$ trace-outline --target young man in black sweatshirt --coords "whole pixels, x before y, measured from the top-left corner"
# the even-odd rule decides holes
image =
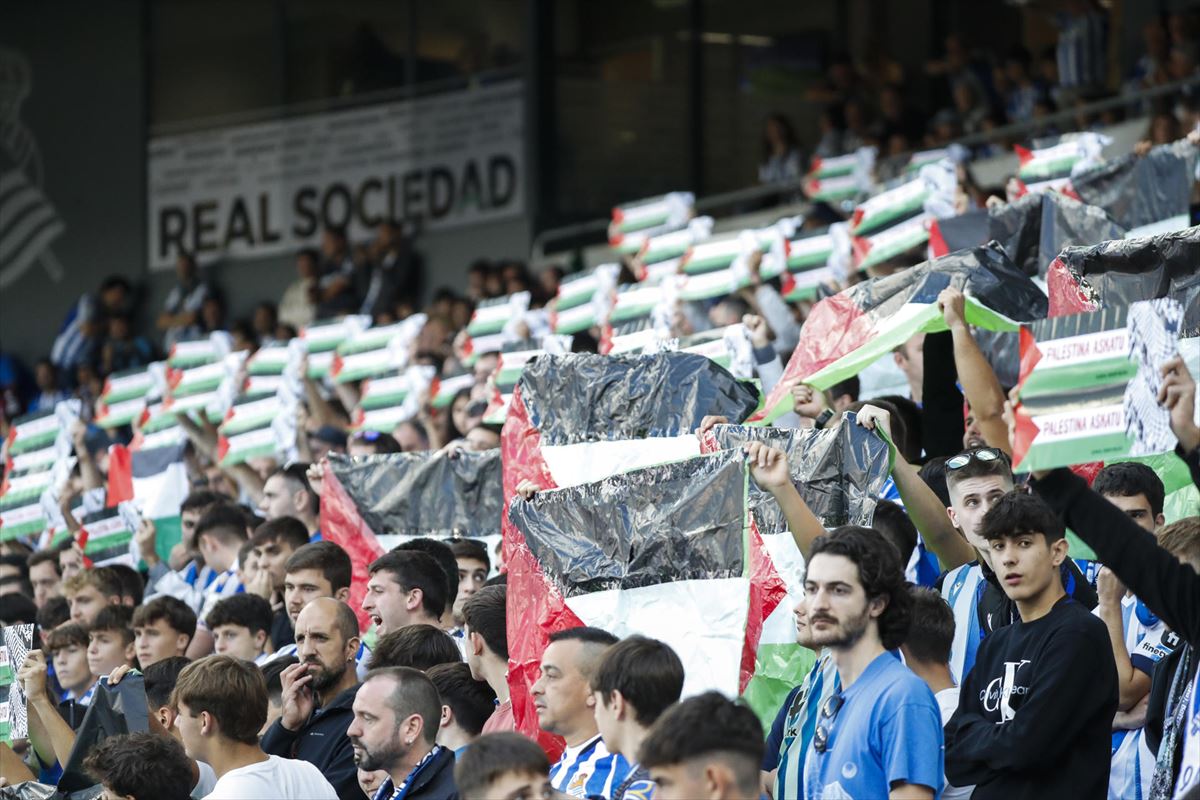
[[[1063,525],[1042,500],[1013,491],[996,502],[984,518],[980,533],[988,541],[990,560],[1007,596],[1016,604],[1021,620],[994,631],[980,643],[974,667],[962,683],[958,709],[946,727],[946,779],[955,785],[976,785],[975,800],[1050,797],[1105,798],[1107,793],[1112,720],[1117,707],[1117,675],[1105,625],[1064,591],[1060,567],[1069,554]]]

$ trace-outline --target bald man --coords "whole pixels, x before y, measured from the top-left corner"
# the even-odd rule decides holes
[[[299,663],[286,668],[281,674],[282,692],[282,716],[268,730],[260,743],[265,753],[304,760],[315,765],[343,798],[362,798],[351,746],[345,732],[353,720],[353,702],[359,687],[355,669],[355,657],[361,642],[356,616],[344,602],[330,598],[316,598],[304,606],[296,620],[295,639]]]

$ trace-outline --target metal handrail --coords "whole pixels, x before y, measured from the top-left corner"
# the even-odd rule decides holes
[[[1200,88],[1200,74],[1186,79],[1144,90],[1132,95],[1123,95],[1052,113],[1038,119],[1015,123],[959,138],[952,143],[967,147],[1001,139],[1022,137],[1027,133],[1054,123],[1072,121],[1081,114],[1092,114],[1139,104],[1192,87]],[[742,188],[697,199],[695,207],[698,212],[764,199],[802,189],[804,178],[798,178],[785,181]],[[610,219],[598,218],[546,229],[535,236],[531,244],[531,259],[536,262],[546,257],[546,243],[558,240],[569,240],[607,232]],[[911,156],[911,152],[890,158],[904,163]]]

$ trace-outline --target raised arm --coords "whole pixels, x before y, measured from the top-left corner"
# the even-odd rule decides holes
[[[965,320],[965,296],[956,288],[950,287],[942,291],[938,298],[938,304],[953,337],[955,362],[960,382],[972,413],[987,443],[991,446],[999,448],[1011,455],[1011,448],[1008,441],[1008,430],[1003,418],[1005,397],[1000,383],[974,338]]]
[[[1098,603],[1097,614],[1106,625],[1117,670],[1119,695],[1118,710],[1122,712],[1128,711],[1147,695],[1150,689],[1150,676],[1134,668],[1125,641],[1126,634],[1122,614],[1122,601],[1126,590],[1114,573],[1106,567],[1099,572],[1097,584]]]
[[[786,453],[760,442],[745,444],[745,450],[752,477],[759,486],[772,494],[782,510],[798,549],[804,558],[808,558],[814,540],[826,532],[820,521],[810,510],[792,483]]]

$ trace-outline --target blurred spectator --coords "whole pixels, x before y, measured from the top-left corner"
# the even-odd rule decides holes
[[[201,332],[205,334],[225,330],[225,315],[226,311],[223,299],[217,293],[205,297],[200,310],[200,322]]]
[[[357,271],[350,251],[345,226],[331,226],[323,229],[321,251],[323,261],[316,288],[316,318],[323,319],[342,316],[358,311],[359,303],[355,294],[354,281]]]
[[[1022,46],[1016,45],[1009,50],[1004,63],[1004,70],[1009,83],[1005,105],[1009,121],[1013,123],[1027,121],[1033,117],[1034,107],[1044,93],[1031,76],[1031,57],[1029,51]]]
[[[110,276],[103,281],[96,295],[86,294],[80,297],[64,319],[53,345],[50,358],[57,367],[72,368],[81,363],[93,360],[97,356],[102,339],[107,330],[107,317],[112,314],[128,314],[133,310],[134,294],[130,284],[123,276]]]
[[[1104,87],[1107,75],[1107,45],[1108,21],[1105,13],[1094,0],[1066,0],[1064,12],[1057,16],[1056,22],[1059,28],[1059,36],[1056,50],[1058,65],[1059,84],[1063,89],[1075,94],[1088,92]]]
[[[211,290],[208,283],[200,279],[196,260],[191,254],[183,253],[177,258],[176,267],[177,283],[168,294],[157,322],[157,327],[163,334],[164,347],[169,351],[173,344],[182,339],[194,338],[201,333],[201,309]]]
[[[793,127],[790,122],[784,115],[776,113],[770,115],[765,122],[763,137],[763,159],[760,164],[758,174],[760,183],[773,183],[790,181],[800,177],[802,173],[796,135]]]
[[[296,255],[297,280],[288,286],[280,301],[278,312],[279,321],[298,330],[311,323],[315,316],[315,305],[314,298],[319,270],[319,253],[311,248],[305,248]]]
[[[1150,138],[1153,145],[1169,144],[1180,138],[1180,133],[1177,119],[1169,113],[1159,113],[1152,118],[1150,128]]]
[[[101,369],[104,375],[149,364],[154,360],[155,353],[153,345],[144,337],[133,333],[130,318],[122,313],[110,317],[108,323],[108,337],[103,346],[101,353]]]
[[[252,323],[252,330],[260,345],[265,345],[278,343],[275,338],[278,325],[278,315],[276,307],[273,303],[265,301],[259,303],[255,308]]]
[[[815,157],[832,157],[846,152],[843,143],[844,118],[840,107],[828,106],[822,110],[818,120],[820,139],[813,153]]]
[[[985,85],[980,73],[973,64],[963,35],[959,33],[951,33],[944,41],[945,54],[942,59],[927,61],[926,70],[927,75],[945,78],[941,95],[947,101],[952,100],[953,86],[964,81],[972,85],[973,93],[980,98],[986,96]]]
[[[30,402],[27,411],[31,413],[42,411],[53,410],[57,402],[68,399],[69,395],[61,388],[58,371],[49,359],[40,359],[35,366],[35,383],[38,391]]]
[[[466,294],[468,298],[476,302],[489,296],[487,292],[487,282],[488,276],[491,271],[491,264],[487,260],[479,259],[472,263],[468,269]]]
[[[397,296],[418,297],[421,287],[421,264],[400,224],[385,221],[378,229],[377,236],[370,249],[369,276],[359,312],[374,317],[391,312],[394,300]]]

